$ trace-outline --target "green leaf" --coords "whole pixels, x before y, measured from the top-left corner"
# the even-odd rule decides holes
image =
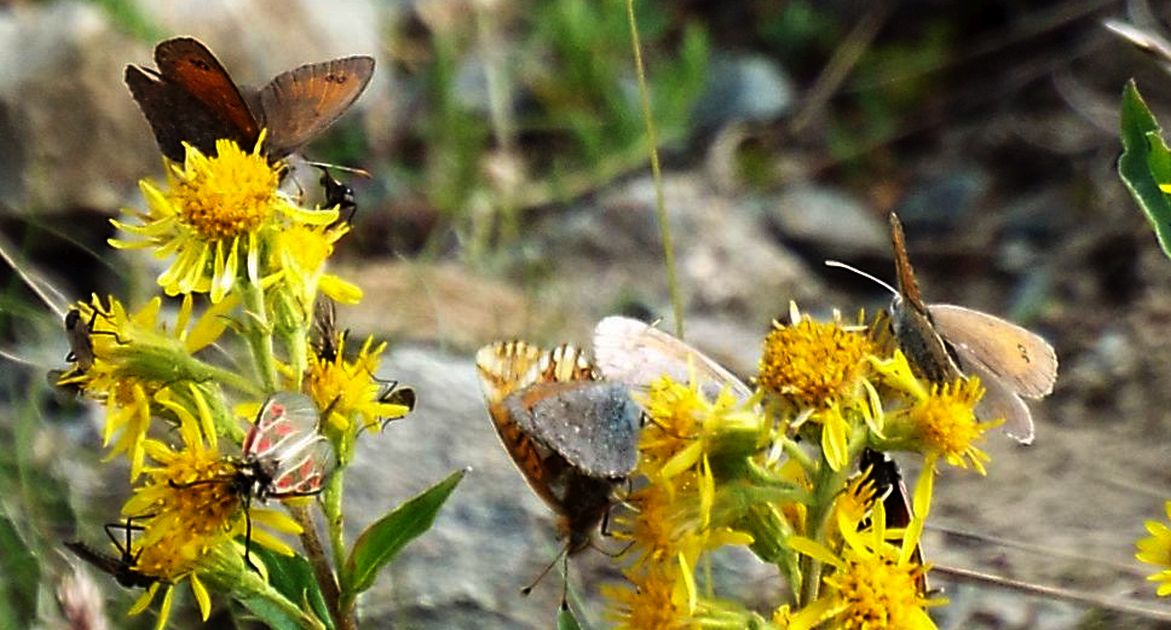
[[[1133,79],[1124,88],[1121,110],[1121,136],[1123,151],[1118,162],[1119,176],[1154,228],[1158,242],[1165,253],[1171,258],[1171,203],[1167,194],[1161,191],[1158,186],[1159,182],[1171,183],[1171,154],[1162,139],[1160,127],[1139,93]]]
[[[581,630],[581,626],[569,607],[563,607],[558,614],[557,623],[557,630]]]
[[[234,598],[267,626],[276,630],[303,630],[303,625],[286,610],[269,599],[258,595],[238,596]]]
[[[431,527],[439,510],[469,469],[464,469],[456,472],[434,486],[402,504],[365,530],[358,538],[345,565],[342,580],[343,597],[352,597],[370,588],[380,570],[391,561],[400,550]]]
[[[257,545],[251,552],[260,556],[268,572],[270,585],[288,599],[312,610],[316,617],[332,630],[333,626],[324,597],[309,562],[300,555],[288,556],[282,555]]]

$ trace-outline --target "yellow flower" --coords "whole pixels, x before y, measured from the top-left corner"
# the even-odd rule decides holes
[[[784,426],[799,429],[808,423],[818,426],[819,432],[807,433],[806,438],[822,447],[821,453],[832,470],[839,471],[848,465],[855,428],[864,422],[877,436],[882,434],[882,413],[877,394],[867,378],[871,361],[878,349],[863,325],[846,325],[837,312],[831,322],[820,323],[799,312],[795,304],[791,304],[790,325],[774,322],[774,328],[766,338],[760,364],[760,388],[768,394],[768,407],[774,415],[787,419]]]
[[[348,461],[352,443],[359,430],[379,431],[387,421],[404,417],[411,409],[405,405],[384,401],[383,396],[388,390],[387,384],[376,379],[382,355],[386,348],[385,341],[375,346],[373,337],[368,337],[353,360],[345,359],[345,335],[340,335],[337,340],[336,351],[329,356],[318,356],[318,350],[310,343],[308,368],[304,383],[304,392],[314,400],[319,409],[327,410],[324,432],[339,446],[339,458],[344,462]]]
[[[106,460],[125,453],[131,462],[131,479],[137,478],[143,463],[143,442],[153,414],[152,399],[163,389],[181,382],[206,378],[189,355],[215,342],[226,328],[225,312],[235,304],[235,300],[227,300],[209,309],[195,321],[191,322],[192,302],[189,296],[184,300],[174,326],[160,320],[161,301],[158,297],[148,301],[139,311],[131,313],[113,296],[106,297],[107,305],[95,294],[89,302],[79,302],[72,307],[79,313],[72,344],[85,346],[72,352],[77,359],[75,366],[58,377],[57,384],[78,389],[106,406],[106,421],[103,431],[103,443],[112,448]]]
[[[1003,421],[979,422],[974,412],[985,392],[977,377],[960,378],[953,382],[940,385],[921,382],[914,376],[904,355],[898,350],[890,361],[874,361],[875,367],[886,383],[912,400],[911,406],[888,413],[886,418],[887,436],[893,445],[923,453],[931,464],[941,458],[954,466],[966,469],[970,466],[982,475],[986,473],[985,465],[991,458],[976,445],[982,442],[987,431],[1000,425]]]
[[[663,376],[651,385],[644,406],[651,420],[640,436],[641,459],[634,475],[646,476],[650,483],[634,491],[626,500],[637,510],[616,517],[615,537],[630,540],[635,558],[623,572],[632,588],[607,589],[611,604],[609,615],[620,627],[639,628],[689,627],[698,624],[698,612],[721,609],[717,606],[707,607],[705,598],[699,595],[694,574],[703,554],[726,544],[750,545],[753,537],[734,530],[716,517],[717,485],[709,459],[712,454],[739,447],[744,457],[760,448],[768,435],[762,415],[754,411],[754,400],[742,405],[726,390],[713,403],[704,397],[694,377],[688,387]]]
[[[187,578],[206,620],[210,608],[208,595],[200,576],[213,578],[218,583],[231,583],[231,574],[246,571],[236,538],[246,532],[246,518],[251,518],[253,541],[290,556],[293,549],[267,530],[296,534],[301,528],[286,515],[277,511],[253,507],[245,515],[243,498],[234,485],[238,467],[232,460],[221,457],[218,451],[211,408],[200,389],[191,385],[189,389],[195,412],[169,397],[160,399],[161,405],[179,420],[178,432],[184,446],[177,450],[154,439],[145,439],[145,450],[155,464],[144,469],[147,482],[137,488],[121,510],[143,529],[137,540],[140,549],[135,569],[159,579],[139,600],[131,611],[133,615],[148,607],[160,588],[166,591],[160,614],[160,628],[165,624],[175,585]]]
[[[1145,524],[1146,529],[1151,536],[1140,540],[1136,544],[1138,551],[1135,557],[1141,562],[1161,568],[1161,570],[1147,577],[1148,581],[1157,582],[1157,596],[1162,597],[1171,595],[1171,528],[1164,522],[1149,519]],[[1165,517],[1171,521],[1171,500],[1165,503]]]
[[[349,231],[350,227],[344,222],[332,226],[322,225],[295,225],[281,232],[276,236],[271,265],[272,269],[284,271],[283,280],[302,304],[313,305],[319,290],[338,303],[355,304],[361,300],[362,292],[360,288],[332,274],[324,273],[326,260],[332,255],[335,243]]]
[[[675,580],[663,570],[653,569],[637,574],[622,586],[603,585],[602,591],[611,604],[606,617],[614,622],[616,628],[633,630],[683,628],[693,626],[685,601],[678,601]]]
[[[853,327],[847,327],[837,320],[826,323],[815,322],[809,317],[800,315],[793,306],[793,322],[786,326],[774,321],[774,328],[766,338],[760,364],[758,377],[761,385],[768,392],[794,401],[798,407],[823,408],[844,397],[853,396],[867,371],[867,357],[874,353],[875,347],[868,337]]]
[[[875,501],[868,529],[857,531],[858,523],[850,518],[839,518],[837,534],[844,544],[836,551],[811,539],[794,535],[787,541],[791,548],[827,565],[831,570],[823,577],[820,596],[789,617],[790,630],[802,630],[830,622],[832,627],[851,629],[935,629],[934,625],[924,608],[945,604],[945,600],[927,598],[920,588],[927,568],[915,558],[923,523],[929,509],[932,475],[922,475],[915,491],[915,514],[910,525],[902,532],[887,531],[884,506],[881,501]],[[900,539],[899,545],[888,542],[892,538]]]
[[[668,478],[697,465],[703,455],[728,451],[751,452],[763,445],[768,438],[769,425],[763,415],[756,410],[757,397],[741,402],[727,387],[719,393],[715,401],[709,401],[703,393],[698,380],[693,376],[688,385],[676,383],[666,375],[652,382],[643,405],[651,422],[640,435],[641,471],[650,477],[661,476]]]
[[[851,479],[844,491],[837,496],[834,506],[836,517],[844,522],[852,522],[855,528],[868,517],[876,501],[877,491],[875,480],[871,477],[869,467]]]
[[[170,266],[159,275],[158,282],[167,294],[208,293],[213,304],[221,301],[232,289],[244,270],[250,283],[256,284],[272,270],[261,270],[261,253],[268,250],[282,231],[296,225],[327,225],[337,220],[336,210],[309,210],[296,207],[288,196],[278,191],[280,166],[270,166],[261,151],[262,136],[250,154],[228,140],[217,140],[215,157],[208,157],[189,145],[184,166],[169,164],[166,191],[145,180],[139,184],[148,205],[148,212],[129,211],[140,223],[132,224],[114,220],[113,225],[142,240],[110,239],[112,247],[126,249],[153,248],[158,258],[174,257]]]

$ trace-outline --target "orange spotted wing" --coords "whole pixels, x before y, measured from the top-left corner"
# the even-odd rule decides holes
[[[566,344],[547,352],[521,341],[491,343],[477,351],[476,365],[492,421],[505,448],[534,491],[560,516],[560,528],[569,536],[568,550],[572,554],[586,547],[594,530],[613,504],[613,488],[632,472],[637,460],[637,438],[640,414],[625,385],[598,380],[598,373],[580,350]]]

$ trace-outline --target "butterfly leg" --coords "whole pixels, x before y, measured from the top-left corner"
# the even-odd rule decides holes
[[[244,501],[244,509],[246,526],[245,539],[245,562],[249,568],[257,573],[261,573],[259,569],[251,559],[250,554],[252,524],[250,508],[251,504],[251,495],[246,495]]]

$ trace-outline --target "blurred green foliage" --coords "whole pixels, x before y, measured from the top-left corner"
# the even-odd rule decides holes
[[[492,230],[474,226],[485,202],[493,216],[509,219],[510,208],[555,202],[591,191],[620,173],[644,166],[648,161],[643,117],[638,98],[624,0],[555,0],[530,4],[508,28],[517,62],[481,54],[484,47],[496,44],[483,39],[502,35],[497,31],[473,33],[470,27],[432,34],[432,60],[423,72],[427,101],[417,126],[425,157],[418,164],[402,163],[407,172],[414,169],[428,199],[465,237],[468,252],[491,250],[481,240],[506,235],[498,245],[505,246],[516,233],[515,225]],[[709,48],[706,32],[694,24],[683,27],[681,35],[670,30],[666,6],[644,2],[638,4],[639,24],[650,61],[648,71],[656,123],[663,143],[678,141],[687,134],[692,108],[704,85]],[[505,115],[516,119],[514,138],[504,137],[512,130],[493,127],[495,119],[460,99],[460,74],[470,63],[500,63],[505,67],[483,69],[506,78],[507,102],[516,105]],[[519,167],[524,171],[519,189],[505,190],[491,176],[491,161],[519,157],[496,155],[502,144],[514,146],[524,140]]]

